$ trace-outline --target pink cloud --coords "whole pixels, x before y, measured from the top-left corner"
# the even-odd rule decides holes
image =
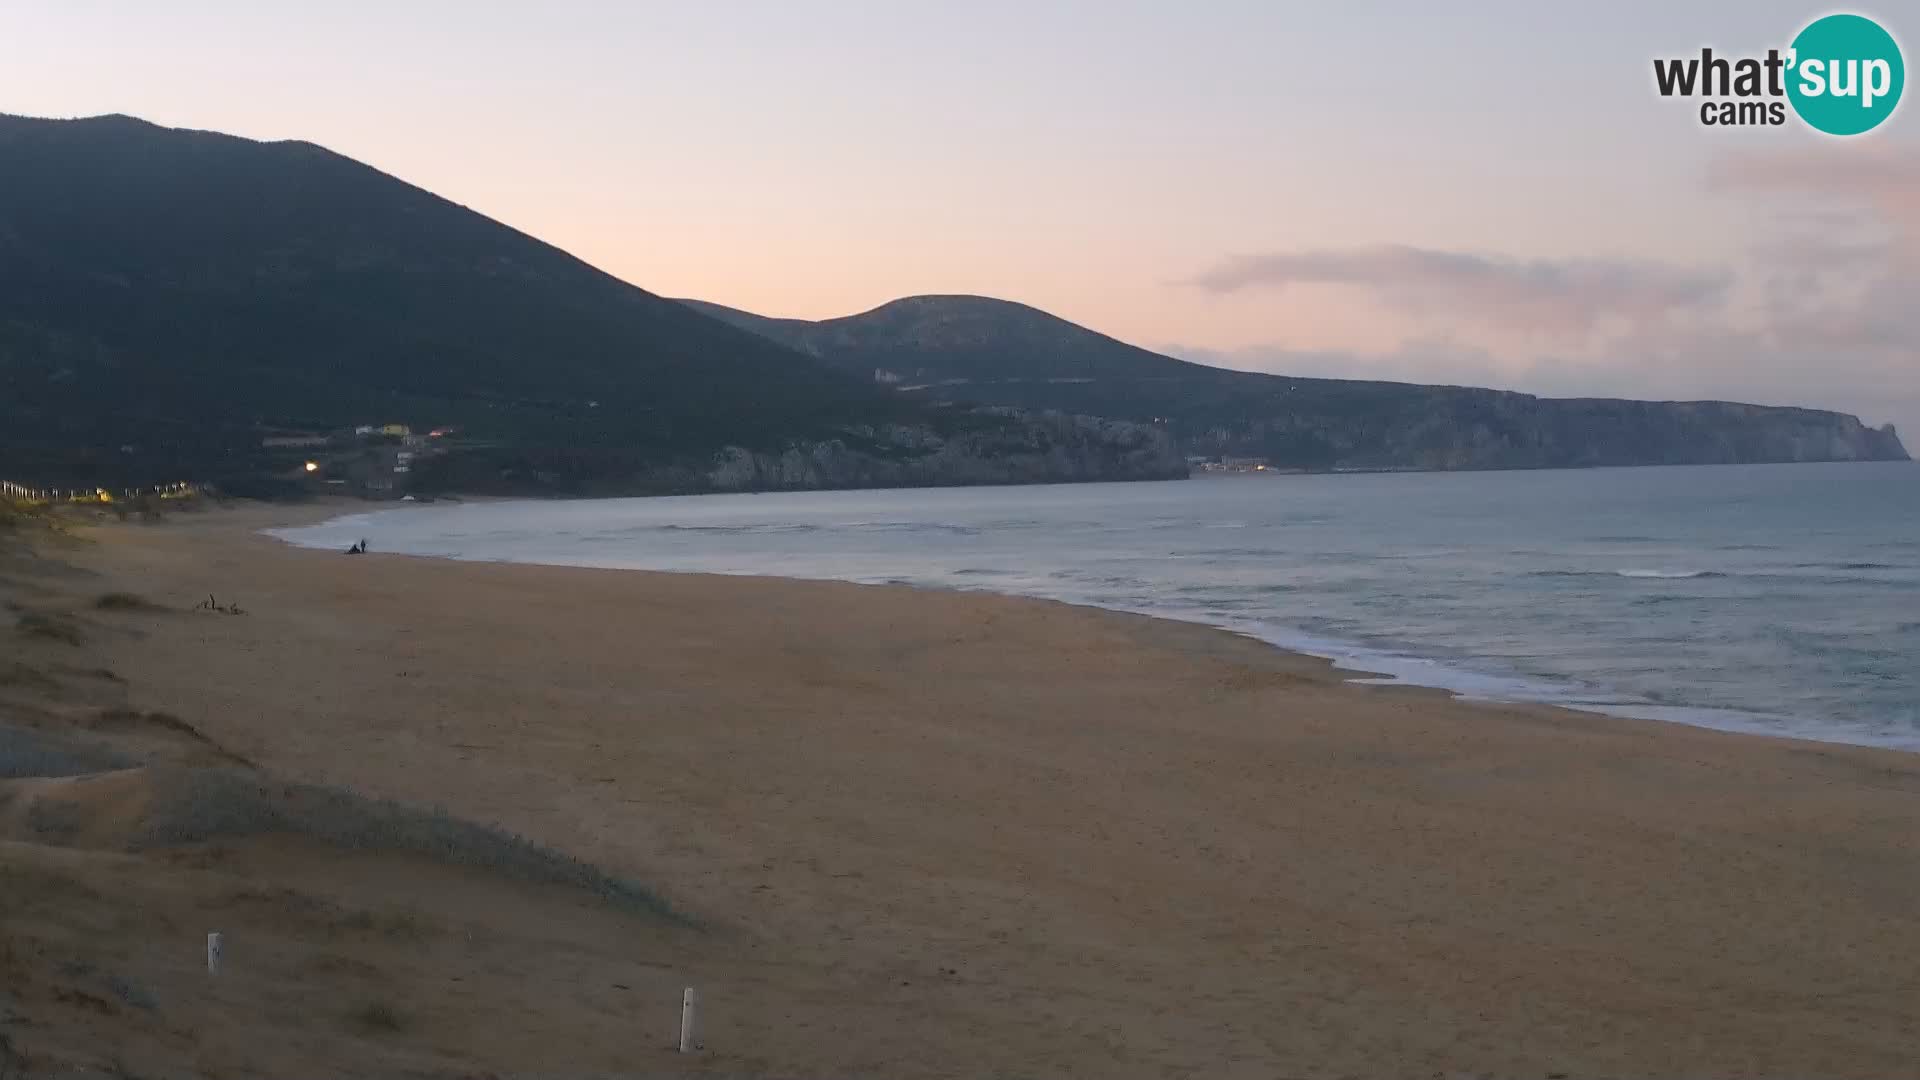
[[[1437,315],[1534,334],[1584,335],[1610,320],[1641,321],[1717,304],[1727,287],[1729,275],[1651,262],[1594,258],[1562,259],[1530,258],[1396,246],[1249,255],[1228,258],[1190,279],[1190,284],[1217,294],[1308,285],[1345,286],[1368,290],[1388,305],[1417,314]]]

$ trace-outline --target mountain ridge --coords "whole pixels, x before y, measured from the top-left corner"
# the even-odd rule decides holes
[[[685,301],[704,313],[801,350],[836,368],[923,399],[1053,409],[1162,425],[1190,455],[1255,457],[1289,469],[1443,469],[1910,459],[1892,425],[1872,429],[1850,414],[1791,406],[1767,406],[1728,401],[1647,401],[1617,398],[1554,398],[1480,387],[1298,377],[1211,367],[1155,353],[1015,302],[959,294],[903,297],[857,314],[824,320],[774,319],[704,301]],[[995,315],[1020,321],[996,332],[989,323]],[[1071,344],[1049,352],[1040,337]],[[965,332],[941,337],[930,330],[955,327]]]
[[[775,477],[796,486],[1184,476],[1184,465],[1113,424],[1067,425],[906,399],[623,281],[552,245],[346,156],[302,140],[264,142],[112,115],[72,121],[0,116],[0,458],[40,483],[161,482],[186,474],[284,472],[289,462],[260,453],[260,429],[326,430],[390,422],[463,430],[488,447],[458,471],[463,486],[549,484],[562,491],[701,490]],[[797,450],[811,466],[740,470],[738,454],[773,463]]]

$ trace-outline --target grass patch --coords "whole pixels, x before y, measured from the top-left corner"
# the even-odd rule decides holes
[[[27,814],[27,827],[35,837],[46,843],[60,845],[70,843],[81,832],[86,822],[86,813],[82,807],[67,803],[40,801],[30,805]]]
[[[156,711],[148,712],[127,708],[106,708],[99,712],[90,725],[96,730],[127,731],[157,730],[180,736],[211,751],[225,762],[249,767],[253,764],[242,756],[230,751],[186,721],[170,713]]]
[[[0,530],[13,530],[29,524],[38,524],[46,519],[45,510],[37,506],[6,499],[0,499]]]
[[[650,889],[614,876],[593,865],[503,829],[454,818],[443,809],[426,810],[315,785],[269,782],[248,774],[211,768],[178,770],[159,783],[143,830],[133,843],[134,848],[197,844],[246,836],[281,834],[306,837],[349,850],[405,854],[536,884],[556,884],[584,890],[616,906],[684,923],[688,922]]]
[[[359,910],[345,916],[336,923],[340,929],[387,938],[393,940],[420,941],[429,935],[429,925],[421,915],[411,911],[392,909],[381,911]]]
[[[31,730],[0,724],[0,780],[40,777],[67,777],[131,767],[137,763],[122,755],[99,747],[57,743]]]
[[[72,646],[79,646],[84,642],[84,636],[78,627],[70,621],[53,615],[34,612],[19,614],[16,623],[16,632],[26,637],[54,641]]]
[[[387,1034],[400,1032],[407,1026],[406,1019],[398,1009],[384,1002],[375,1001],[366,1003],[352,1011],[348,1016],[349,1023],[366,1032]]]
[[[128,977],[120,975],[109,975],[106,980],[106,986],[122,1003],[144,1011],[153,1012],[158,1011],[158,1000],[146,987]]]
[[[97,597],[93,605],[97,610],[124,612],[161,612],[167,610],[164,606],[150,601],[136,593],[120,591],[110,591]]]
[[[0,688],[20,688],[39,691],[49,691],[58,689],[59,683],[51,676],[29,665],[13,661],[0,663]]]
[[[121,708],[101,709],[96,726],[106,728],[135,728],[143,726],[156,727],[183,735],[196,741],[213,745],[212,741],[191,724],[170,713],[162,712],[142,712],[138,710]]]
[[[50,670],[59,674],[86,678],[101,681],[122,684],[125,680],[112,670],[104,667],[87,668],[63,665],[54,665]]]

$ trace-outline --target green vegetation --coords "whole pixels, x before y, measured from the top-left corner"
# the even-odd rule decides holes
[[[371,423],[458,426],[477,443],[641,455],[651,462],[709,454],[726,444],[775,449],[857,424],[921,418],[922,408],[615,279],[555,248],[357,162],[304,142],[261,143],[212,133],[170,130],[122,116],[64,122],[0,116],[0,228],[9,256],[0,262],[0,458],[25,481],[58,485],[145,486],[189,477],[214,479],[233,495],[298,490],[274,474],[299,465],[298,456],[261,448],[261,426],[320,431]]]
[[[375,1001],[366,1003],[351,1012],[347,1019],[356,1027],[369,1033],[392,1033],[402,1031],[406,1026],[405,1016],[396,1008],[385,1002]]]
[[[54,678],[38,669],[16,661],[0,662],[0,688],[21,688],[39,691],[50,691],[58,688],[59,684]]]
[[[897,300],[866,313],[818,322],[776,319],[691,300],[694,309],[802,351],[855,376],[890,371],[915,399],[1107,417],[1160,427],[1188,454],[1250,456],[1295,469],[1517,468],[1647,464],[1906,458],[1892,429],[1871,430],[1850,416],[1817,410],[1705,402],[1649,402],[1603,399],[1549,399],[1490,389],[1296,377],[1226,370],[1193,364],[1137,348],[1026,306],[983,297],[927,296]]]
[[[428,921],[416,912],[391,909],[380,911],[358,910],[344,916],[335,924],[340,928],[351,932],[369,934],[390,939],[416,941],[427,936],[429,929]]]
[[[136,763],[120,754],[97,746],[62,740],[52,735],[0,723],[0,780],[36,777],[64,777],[129,767]]]
[[[962,457],[1025,450],[1046,428],[1027,417],[938,408],[875,385],[869,372],[848,373],[624,283],[526,235],[320,147],[165,129],[123,116],[63,122],[0,116],[0,229],[11,258],[0,262],[0,454],[25,482],[70,487],[139,488],[191,478],[238,497],[304,496],[306,449],[264,447],[263,431],[331,432],[384,422],[460,431],[409,474],[414,490],[594,494],[774,487],[1162,478],[1185,473],[1169,446],[1144,454],[1100,426],[1079,433],[1069,461],[1042,451],[1003,467]],[[769,464],[713,479],[716,455],[730,447],[765,459],[820,454],[843,459],[821,471]],[[159,512],[113,503],[114,514]]]
[[[227,770],[191,769],[168,773],[159,780],[142,834],[133,841],[136,849],[201,843],[254,835],[281,834],[306,837],[351,850],[415,855],[451,865],[471,867],[517,880],[579,888],[621,907],[678,920],[667,904],[646,888],[615,877],[587,863],[502,829],[459,820],[442,809],[426,810],[315,785],[279,783],[255,775]]]
[[[94,608],[105,611],[132,612],[161,612],[167,610],[164,606],[152,602],[137,594],[126,592],[115,591],[102,594],[94,601]]]
[[[78,646],[84,642],[84,635],[77,625],[70,620],[51,614],[35,612],[24,612],[17,617],[16,630],[20,635],[31,638],[53,641],[72,646]]]

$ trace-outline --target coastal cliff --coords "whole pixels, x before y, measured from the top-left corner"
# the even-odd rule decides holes
[[[1031,414],[1009,409],[979,409],[949,414],[939,423],[849,427],[832,438],[796,441],[778,449],[729,445],[710,455],[690,455],[664,461],[652,455],[530,448],[477,448],[434,458],[425,463],[417,484],[419,490],[594,495],[692,493],[914,486],[925,487],[1183,479],[1189,466],[1165,433],[1147,425],[1054,413]]]
[[[1250,458],[1291,469],[1474,469],[1908,459],[1892,427],[1875,428],[1839,412],[1714,401],[1688,402],[1545,398],[1495,389],[1290,376],[1210,367],[1154,353],[1018,303],[978,296],[920,296],[897,300],[860,314],[819,321],[769,318],[704,302],[686,301],[696,310],[789,347],[853,376],[866,378],[908,399],[1037,408],[1130,420],[1161,428],[1189,456]]]
[[[1257,397],[1213,415],[1214,423],[1189,432],[1185,441],[1190,453],[1261,456],[1279,465],[1306,468],[1413,469],[1563,468],[1607,466],[1909,460],[1893,425],[1871,428],[1852,415],[1820,410],[1720,402],[1655,402],[1609,399],[1551,399],[1491,390],[1373,384],[1381,389],[1361,392],[1371,399],[1342,408],[1279,402],[1263,409]],[[1302,386],[1292,396],[1308,397],[1320,387]]]
[[[992,411],[1018,424],[988,426],[946,437],[928,427],[891,426],[885,430],[853,433],[857,439],[837,439],[788,449],[776,455],[729,446],[704,475],[711,488],[720,491],[898,486],[935,486],[1176,479],[1187,477],[1188,467],[1165,434],[1144,425],[1060,414],[1020,416],[1009,410]]]

